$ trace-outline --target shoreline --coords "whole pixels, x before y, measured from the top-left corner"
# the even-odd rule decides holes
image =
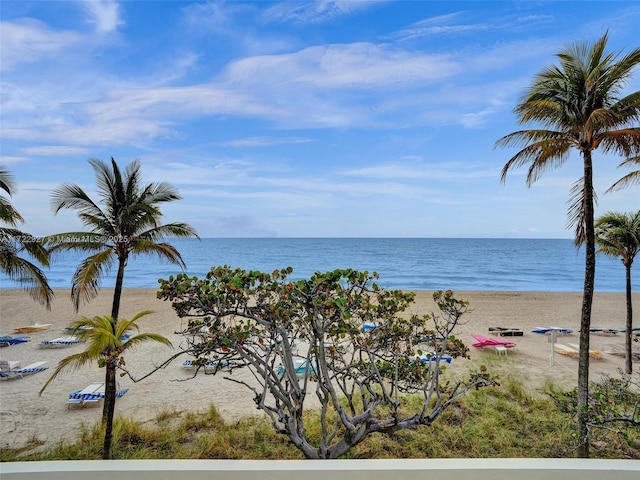
[[[103,381],[104,372],[95,365],[63,373],[39,397],[38,393],[62,358],[82,350],[82,344],[60,349],[40,349],[40,341],[67,336],[63,328],[79,316],[105,315],[110,311],[113,289],[101,289],[98,296],[75,313],[70,300],[70,289],[56,289],[51,312],[34,301],[21,289],[0,289],[0,335],[19,336],[12,331],[19,326],[51,323],[49,330],[31,333],[29,342],[0,349],[0,360],[20,361],[23,367],[36,361],[47,361],[48,370],[18,379],[0,381],[0,433],[3,447],[20,448],[36,438],[47,447],[62,439],[75,440],[81,424],[92,425],[100,420],[102,408],[67,409],[66,401],[70,393],[96,381]],[[558,338],[558,343],[577,343],[582,299],[582,292],[460,291],[455,291],[455,297],[469,301],[470,311],[455,332],[469,347],[476,332],[489,337],[488,326],[522,328],[525,336],[508,338],[518,344],[506,357],[471,347],[471,360],[457,359],[447,368],[447,372],[466,372],[472,365],[482,362],[502,376],[516,376],[535,393],[549,380],[570,390],[577,382],[577,360],[556,354],[551,367],[551,350],[547,336],[530,333],[534,327],[553,326],[574,329],[574,335]],[[223,379],[223,375],[205,375],[201,372],[197,376],[182,367],[183,356],[139,383],[126,377],[120,378],[120,387],[130,389],[116,404],[116,414],[152,423],[159,414],[169,412],[204,411],[213,403],[227,421],[262,413],[256,409],[251,392],[242,386]],[[173,341],[174,349],[151,343],[142,345],[124,356],[134,377],[139,378],[176,352],[180,345],[180,337],[174,334],[186,320],[178,318],[169,303],[156,298],[156,288],[124,288],[121,305],[121,318],[128,318],[145,309],[155,312],[140,320],[141,331],[160,333]],[[595,292],[591,325],[606,328],[623,328],[626,316],[625,293]],[[625,363],[623,357],[604,354],[604,359],[590,362],[590,378],[595,381],[602,375],[616,376]],[[419,290],[408,313],[430,313],[436,309],[430,291]],[[611,337],[591,336],[591,349],[603,349],[608,344],[624,345],[624,334]],[[247,371],[235,371],[234,378],[251,378]],[[633,293],[633,302],[640,305],[640,293]]]

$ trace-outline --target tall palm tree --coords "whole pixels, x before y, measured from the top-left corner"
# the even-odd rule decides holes
[[[40,395],[54,379],[65,369],[77,369],[96,361],[100,367],[105,367],[105,394],[102,421],[105,432],[103,448],[103,458],[108,460],[111,456],[112,432],[117,387],[116,378],[116,371],[124,365],[124,353],[145,342],[153,341],[172,347],[171,342],[164,336],[153,333],[141,333],[128,337],[126,333],[134,329],[139,331],[138,319],[153,312],[147,311],[142,311],[130,319],[124,319],[118,320],[112,317],[100,316],[93,318],[84,317],[72,323],[70,327],[74,334],[79,340],[88,342],[85,350],[62,359],[58,364],[52,375],[40,390]]]
[[[62,250],[78,250],[93,253],[82,262],[74,273],[71,294],[75,309],[79,309],[80,303],[88,301],[97,295],[99,282],[103,274],[117,261],[117,273],[111,315],[114,319],[118,318],[125,268],[130,257],[143,254],[155,254],[185,269],[185,264],[178,250],[169,244],[157,242],[167,237],[198,237],[196,231],[186,223],[160,224],[160,204],[181,199],[177,191],[166,182],[149,184],[144,187],[141,183],[140,163],[136,160],[127,166],[124,175],[112,157],[110,166],[102,161],[93,159],[89,161],[95,172],[97,185],[101,202],[94,202],[81,187],[73,184],[63,184],[52,193],[52,205],[56,214],[63,209],[77,210],[80,220],[91,230],[87,232],[71,232],[54,235],[47,238],[47,245],[51,252]]]
[[[28,291],[33,299],[41,303],[50,309],[53,292],[49,286],[44,272],[35,264],[21,256],[24,251],[44,267],[49,267],[49,255],[41,242],[29,234],[23,232],[16,228],[19,224],[24,222],[23,218],[6,197],[0,195],[0,222],[6,226],[0,226],[0,270],[9,278],[16,281]],[[10,197],[15,193],[15,183],[11,174],[7,169],[0,167],[0,189],[4,190]]]
[[[526,181],[529,187],[547,170],[561,166],[569,159],[572,149],[576,149],[582,157],[583,175],[572,189],[572,205],[569,211],[570,225],[574,227],[576,245],[585,244],[585,272],[581,320],[580,347],[578,374],[578,410],[579,456],[588,456],[587,410],[589,371],[589,334],[596,264],[595,257],[593,167],[592,153],[598,149],[604,153],[612,153],[628,158],[640,155],[640,128],[631,125],[640,119],[640,92],[634,92],[622,98],[618,95],[634,69],[640,62],[640,49],[636,49],[621,58],[619,53],[606,53],[608,33],[591,45],[585,42],[577,42],[567,46],[557,55],[560,65],[549,66],[536,75],[514,111],[521,124],[533,122],[540,124],[542,128],[517,131],[497,140],[496,147],[523,147],[504,166],[501,173],[502,183],[510,169],[529,165]]]
[[[626,271],[626,304],[627,310],[625,344],[625,370],[628,374],[632,373],[632,330],[633,326],[631,272],[633,262],[640,249],[640,211],[633,213],[627,213],[609,212],[599,218],[595,223],[596,241],[600,248],[598,252],[614,257],[620,257]]]

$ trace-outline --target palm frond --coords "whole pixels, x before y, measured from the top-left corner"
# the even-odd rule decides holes
[[[148,185],[143,192],[142,197],[145,203],[153,204],[174,201],[182,199],[182,197],[176,189],[167,182],[161,182]]]
[[[0,268],[5,274],[10,279],[17,282],[34,300],[44,305],[49,311],[51,308],[51,304],[54,294],[47,281],[46,276],[40,268],[31,262],[17,255],[15,250],[2,243],[0,246]]]
[[[8,200],[1,196],[0,197],[0,221],[14,227],[20,223],[24,223],[24,219],[19,213],[11,204]]]
[[[148,254],[155,254],[160,258],[168,261],[171,263],[178,265],[183,269],[185,269],[186,265],[177,249],[171,245],[166,243],[157,243],[151,240],[139,239],[137,241],[131,244],[131,252],[133,255]]]
[[[123,347],[124,350],[131,350],[141,344],[151,341],[165,345],[170,347],[174,347],[170,340],[163,336],[162,335],[148,332],[135,335],[125,340]]]
[[[86,303],[97,295],[98,285],[99,281],[104,273],[113,265],[115,255],[113,249],[107,248],[83,260],[74,274],[72,282],[71,297],[76,311],[78,311],[81,303]]]
[[[527,176],[527,185],[529,186],[536,182],[545,171],[562,166],[568,158],[570,145],[563,136],[557,132],[550,132],[549,138],[543,140],[530,143],[519,151],[506,163],[501,172],[501,182],[505,183],[507,174],[510,169],[524,166],[529,164],[530,166]],[[543,131],[527,131],[523,132],[516,132],[503,138],[504,141],[498,145],[507,144],[510,142],[519,142],[525,139],[528,141],[533,138],[543,135]]]
[[[607,193],[625,188],[625,187],[630,186],[637,184],[640,184],[640,169],[635,171],[634,171],[627,174],[613,184],[606,192]],[[629,158],[625,160],[618,165],[618,168],[626,166],[640,166],[640,156],[636,156],[638,157]]]
[[[78,232],[67,232],[46,236],[41,238],[42,242],[49,252],[68,251],[84,251],[89,252],[112,247],[109,237],[101,233],[85,232],[80,231]]]
[[[64,358],[58,363],[53,373],[45,383],[38,393],[41,395],[54,379],[58,377],[61,372],[67,369],[77,370],[96,360],[97,359],[87,351],[82,351]]]
[[[15,180],[13,176],[8,169],[0,166],[0,189],[4,190],[8,195],[12,196],[15,192],[16,185]]]
[[[619,130],[611,130],[598,134],[595,138],[596,145],[600,147],[603,153],[613,153],[626,158],[637,156],[640,152],[640,128],[628,128]]]
[[[567,201],[568,206],[567,227],[574,230],[574,242],[577,246],[583,244],[586,240],[585,199],[585,191],[584,178],[582,177],[573,184],[568,202]],[[593,192],[593,197],[594,205],[597,204],[597,197],[595,192]]]
[[[156,241],[167,238],[175,237],[176,238],[188,238],[192,237],[200,239],[197,232],[193,227],[185,223],[176,222],[176,223],[165,224],[140,233],[138,237],[139,238],[147,240]]]
[[[64,209],[78,210],[82,213],[98,216],[105,216],[101,209],[91,199],[84,191],[81,187],[73,184],[67,184],[65,183],[56,188],[51,195],[51,205],[55,214]]]

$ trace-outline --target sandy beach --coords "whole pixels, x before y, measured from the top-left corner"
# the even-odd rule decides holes
[[[67,290],[56,290],[52,311],[47,311],[21,290],[0,289],[0,335],[20,336],[13,329],[37,323],[51,325],[48,330],[31,333],[29,342],[0,349],[0,360],[20,361],[22,366],[38,361],[47,361],[49,369],[23,378],[0,381],[0,432],[3,447],[18,448],[35,439],[47,446],[61,439],[74,440],[81,424],[94,425],[100,418],[102,408],[67,408],[66,401],[70,392],[82,389],[92,382],[103,381],[104,371],[94,365],[77,371],[68,371],[55,380],[40,397],[38,393],[60,359],[84,349],[81,344],[59,349],[43,349],[39,347],[41,341],[69,335],[63,329],[80,315],[90,316],[109,314],[113,291],[104,288],[98,297],[75,314]],[[576,385],[578,360],[556,354],[551,367],[551,350],[547,336],[531,333],[532,328],[546,326],[566,327],[575,330],[573,335],[558,338],[558,343],[577,343],[582,293],[456,291],[457,298],[469,300],[471,311],[457,331],[458,336],[469,345],[474,342],[470,335],[477,333],[489,336],[488,326],[503,326],[523,329],[524,336],[511,338],[518,346],[506,356],[499,356],[494,352],[471,348],[472,360],[455,360],[450,370],[465,371],[474,362],[484,362],[494,371],[520,378],[535,392],[549,379],[568,388]],[[217,376],[200,374],[196,376],[182,367],[183,356],[145,380],[135,383],[127,377],[120,378],[120,387],[130,389],[116,404],[116,413],[144,421],[154,421],[159,412],[203,410],[213,403],[225,418],[231,419],[259,413],[247,388]],[[184,321],[178,318],[168,302],[157,300],[155,289],[129,289],[124,291],[120,318],[128,318],[145,309],[155,312],[139,321],[142,330],[164,334],[174,343],[174,350],[155,344],[143,345],[125,356],[128,368],[137,379],[179,350],[181,338],[174,334]],[[625,296],[621,293],[596,293],[593,306],[592,325],[604,328],[623,328],[625,320]],[[598,379],[602,374],[617,375],[625,360],[621,357],[604,353],[602,360],[591,361],[591,379]],[[411,313],[426,313],[435,310],[431,292],[418,292]],[[624,335],[610,337],[591,335],[591,349],[606,349],[612,344],[624,345]],[[640,306],[640,294],[634,294],[633,303]],[[232,374],[241,377],[247,372],[239,371]]]

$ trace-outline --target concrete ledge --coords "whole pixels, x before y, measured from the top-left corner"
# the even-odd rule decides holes
[[[407,460],[340,460],[318,461],[185,460],[134,460],[88,461],[18,462],[0,463],[0,479],[5,480],[173,480],[177,479],[192,480],[326,480],[422,480],[431,478],[441,480],[565,480],[569,479],[592,480],[638,480],[640,476],[640,461],[632,460],[532,459],[411,459]]]

